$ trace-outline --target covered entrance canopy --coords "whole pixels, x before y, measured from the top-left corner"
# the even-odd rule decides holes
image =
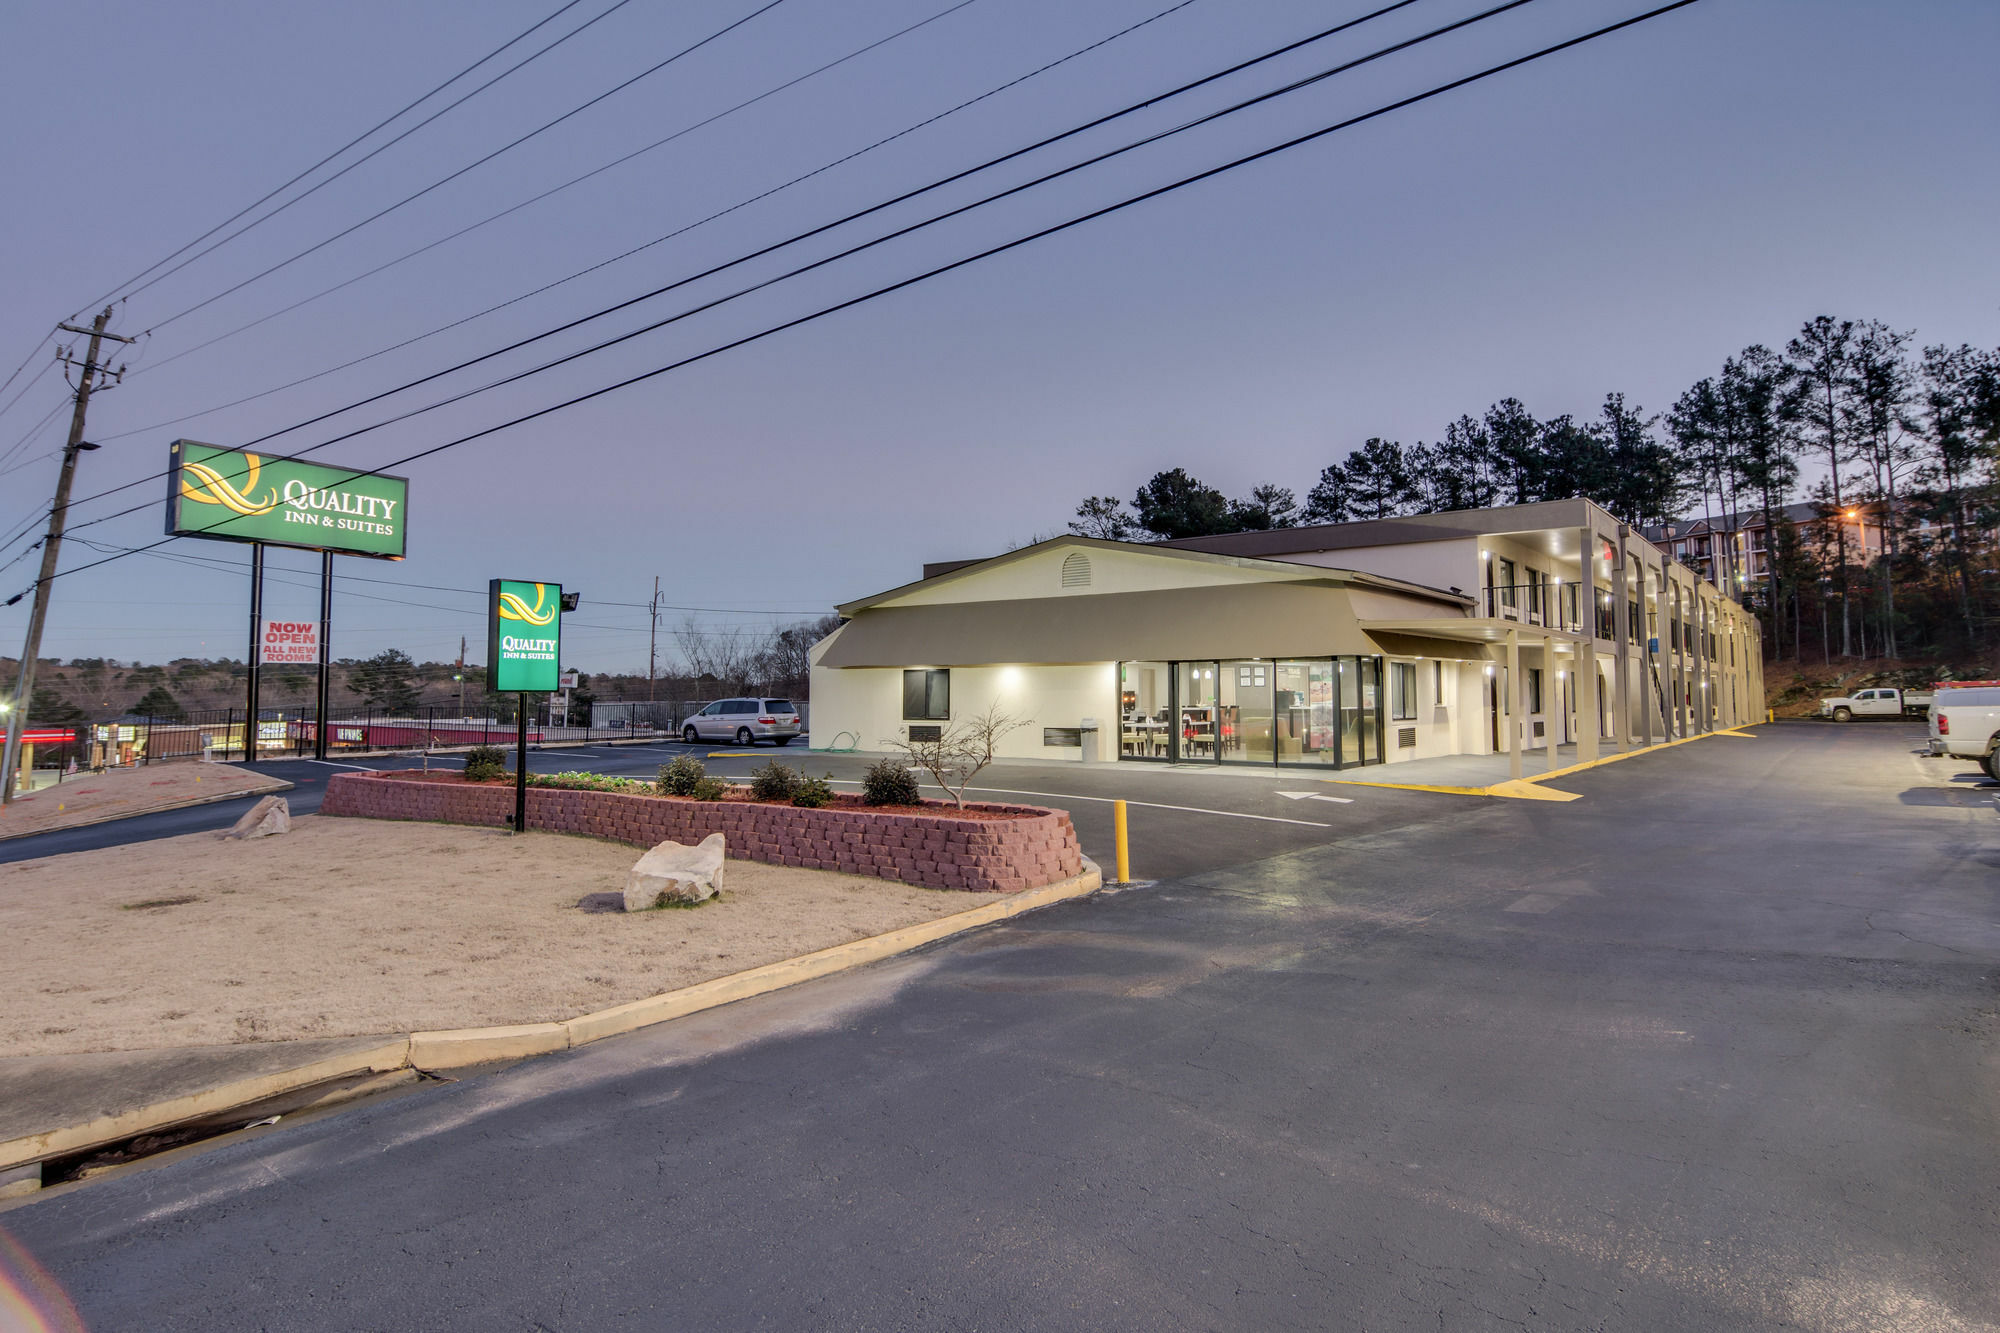
[[[1129,660],[1227,659],[1253,652],[1269,657],[1375,656],[1385,651],[1356,618],[1342,581],[1304,578],[1292,581],[1162,589],[1099,595],[874,607],[842,628],[818,661],[824,667],[950,666],[995,663],[1069,663]]]

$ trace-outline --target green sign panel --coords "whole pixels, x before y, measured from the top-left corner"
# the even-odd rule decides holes
[[[180,440],[171,445],[166,531],[172,535],[272,544],[387,559],[404,558],[408,484],[405,479]]]
[[[552,692],[559,689],[562,591],[559,584],[495,579],[489,584],[489,689],[494,692]]]

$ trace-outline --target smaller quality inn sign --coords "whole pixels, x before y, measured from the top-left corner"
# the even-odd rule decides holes
[[[400,559],[406,554],[407,479],[180,440],[172,444],[166,529],[169,534],[280,545],[379,558]]]
[[[493,692],[554,692],[560,688],[561,588],[559,584],[494,579],[489,586],[488,688]]]

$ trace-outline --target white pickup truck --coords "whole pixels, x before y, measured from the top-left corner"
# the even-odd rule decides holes
[[[1931,691],[1911,692],[1886,687],[1861,690],[1849,696],[1822,698],[1819,702],[1819,715],[1841,723],[1864,717],[1895,717],[1920,715],[1932,706],[1935,696]]]
[[[2000,740],[2000,685],[1943,689],[1938,692],[1938,701],[1931,711],[1929,729],[1931,754],[1978,761],[1990,777],[2000,780]]]

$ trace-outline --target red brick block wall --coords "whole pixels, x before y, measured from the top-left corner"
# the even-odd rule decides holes
[[[991,821],[954,818],[949,812],[910,814],[838,808],[815,809],[741,802],[707,802],[616,793],[534,788],[527,790],[528,829],[585,835],[648,848],[667,839],[689,845],[716,831],[724,834],[730,858],[874,876],[932,888],[980,891],[1020,891],[1080,874],[1082,856],[1068,813],[1038,807],[981,805],[980,810],[1018,813],[1018,818]],[[511,786],[401,780],[392,774],[349,773],[330,778],[320,814],[505,827],[511,823],[515,794]]]

